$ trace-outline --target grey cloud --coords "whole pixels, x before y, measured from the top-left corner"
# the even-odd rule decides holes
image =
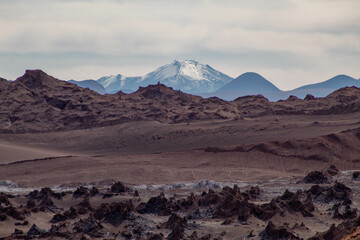
[[[34,67],[48,69],[67,78],[73,74],[73,79],[92,75],[101,75],[103,71],[124,71],[118,73],[135,74],[138,68],[141,73],[176,59],[194,59],[224,68],[224,72],[235,77],[247,70],[261,71],[273,75],[286,89],[299,83],[302,77],[293,75],[301,75],[308,80],[311,74],[314,78],[327,76],[324,72],[331,66],[333,72],[354,74],[357,70],[353,62],[360,58],[360,16],[358,12],[360,1],[354,0],[271,0],[226,0],[222,1],[214,0],[183,1],[169,0],[104,0],[58,0],[50,1],[40,0],[26,1],[2,0],[0,4],[0,29],[7,34],[0,35],[0,74],[7,74],[12,78],[25,68]],[[83,71],[89,71],[87,76]]]

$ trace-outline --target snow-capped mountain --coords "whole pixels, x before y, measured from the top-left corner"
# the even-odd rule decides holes
[[[159,82],[169,87],[189,93],[199,93],[214,92],[232,80],[232,78],[214,69],[208,65],[204,65],[193,60],[178,61],[176,60],[169,64],[165,65],[152,72],[149,73],[143,77],[126,77],[119,75],[103,77],[97,80],[101,84],[103,85],[108,93],[113,93],[120,90],[133,91],[137,90],[139,86],[144,87],[150,84],[155,84]]]
[[[126,77],[120,74],[117,75],[105,76],[97,80],[97,82],[101,84],[106,90],[106,92],[111,94],[120,91],[127,92],[131,92],[137,90],[139,86],[139,82],[141,81],[142,77]]]
[[[176,60],[171,63],[172,64],[165,65],[152,72],[147,74],[143,79],[142,86],[145,82],[145,85],[154,84],[158,82],[162,83],[177,90],[189,93],[196,93],[211,92],[215,91],[229,82],[234,79],[214,69],[208,65],[204,65],[193,60],[178,61]]]

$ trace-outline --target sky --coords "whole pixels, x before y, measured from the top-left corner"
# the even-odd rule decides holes
[[[103,76],[119,74],[127,76],[142,76],[165,64],[169,64],[174,60],[182,60],[191,59],[210,66],[234,78],[245,72],[257,72],[283,90],[289,90],[306,84],[324,81],[338,74],[344,74],[360,79],[360,0],[180,0],[0,0],[0,77],[11,80],[23,75],[26,69],[40,69],[57,78],[67,80],[97,79]]]

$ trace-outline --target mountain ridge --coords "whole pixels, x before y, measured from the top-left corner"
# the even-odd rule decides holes
[[[224,100],[231,101],[239,97],[250,95],[256,95],[260,94],[272,101],[283,100],[293,96],[303,99],[309,94],[315,97],[323,97],[340,88],[353,86],[360,87],[360,80],[356,79],[344,74],[337,75],[325,81],[306,85],[287,91],[283,91],[278,88],[268,80],[259,74],[254,72],[249,72],[242,74],[234,79],[212,68],[211,66],[202,64],[193,60],[178,61],[174,60],[172,63],[164,65],[142,77],[127,77],[120,74],[101,77],[97,80],[69,81],[68,82],[74,83],[81,87],[87,87],[101,94],[113,94],[119,91],[127,93],[135,92],[140,87],[145,87],[159,82],[173,88],[187,93],[194,94],[204,97],[218,97]]]
[[[164,123],[187,123],[192,121],[225,120],[233,120],[270,115],[329,115],[360,112],[360,89],[355,87],[342,88],[323,98],[308,98],[304,100],[296,98],[275,102],[271,102],[261,95],[241,97],[229,102],[215,97],[205,99],[199,96],[188,94],[159,83],[145,87],[141,87],[135,92],[127,94],[121,92],[102,95],[87,88],[82,88],[76,85],[53,77],[40,70],[27,70],[23,76],[12,82],[6,81],[0,81],[0,133],[15,133],[61,131],[106,126],[135,121],[156,121]]]
[[[303,98],[308,94],[318,97],[324,97],[334,91],[343,87],[352,86],[356,86],[360,87],[360,81],[356,79],[343,74],[334,77],[325,81],[306,85],[290,90],[285,91],[281,90],[264,77],[257,73],[251,72],[247,72],[240,75],[234,79],[208,65],[202,64],[194,60],[186,60],[182,61],[174,60],[171,64],[166,64],[147,74],[141,77],[126,77],[120,74],[101,77],[96,81],[102,84],[108,93],[114,93],[121,91],[129,93],[135,91],[140,87],[144,87],[159,82],[187,93],[194,94],[204,97],[218,97],[230,101],[242,96],[260,94],[272,101],[277,101],[282,99],[286,99],[291,96],[295,96],[299,98]],[[211,73],[206,75],[207,71]]]

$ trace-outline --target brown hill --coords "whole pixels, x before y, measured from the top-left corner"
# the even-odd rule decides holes
[[[165,122],[185,122],[194,120],[232,118],[237,114],[236,105],[220,100],[214,104],[212,100],[205,100],[200,97],[194,96],[177,91],[160,84],[141,88],[134,93],[128,95],[121,92],[111,95],[101,95],[88,89],[81,88],[74,84],[56,79],[39,70],[27,70],[25,75],[12,82],[8,82],[3,79],[0,83],[0,96],[1,102],[0,111],[1,133],[42,132],[86,128],[116,124],[127,121],[150,120]]]
[[[261,95],[241,97],[231,102],[225,101],[215,97],[206,99],[176,91],[162,84],[152,85],[142,88],[131,94],[118,93],[110,95],[101,95],[88,89],[81,88],[76,85],[52,77],[40,70],[27,70],[23,76],[12,83],[0,78],[0,133],[46,132],[88,128],[112,125],[124,122],[144,120],[153,120],[166,123],[177,123],[201,120],[234,120],[246,117],[252,117],[268,115],[317,115],[340,114],[360,111],[360,90],[354,87],[341,89],[324,98],[307,98],[303,100],[292,98],[284,101],[270,102]]]

